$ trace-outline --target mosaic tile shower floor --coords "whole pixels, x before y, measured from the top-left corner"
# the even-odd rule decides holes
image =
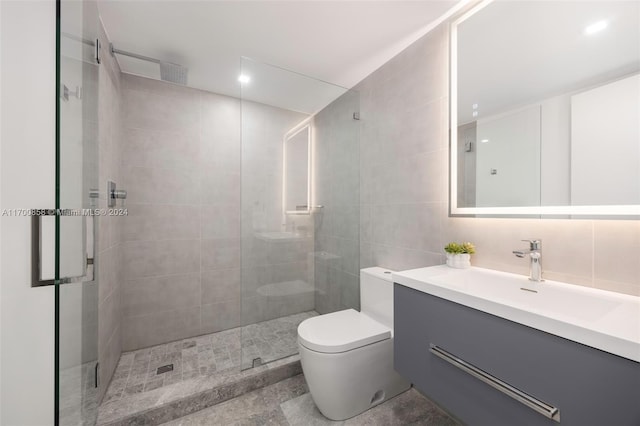
[[[201,376],[218,374],[223,375],[235,373],[252,366],[254,359],[261,358],[262,362],[270,362],[297,353],[297,326],[305,319],[318,315],[316,311],[309,311],[242,327],[173,342],[122,354],[102,404],[117,401],[130,395],[146,392]],[[158,374],[158,368],[167,365],[172,365],[172,370]]]

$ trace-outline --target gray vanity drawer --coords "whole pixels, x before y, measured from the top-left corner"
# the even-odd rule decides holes
[[[640,363],[623,358],[470,308],[396,284],[394,288],[395,322],[395,369],[412,382],[417,388],[469,425],[554,425],[558,424],[457,367],[430,352],[430,345],[435,345],[491,375],[526,393],[560,410],[560,425],[595,426],[640,426]]]

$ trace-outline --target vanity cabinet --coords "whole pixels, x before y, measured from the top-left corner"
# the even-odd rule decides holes
[[[395,337],[394,369],[413,383],[415,387],[467,425],[528,425],[625,426],[640,425],[640,363],[587,346],[395,283],[394,287]],[[540,401],[539,413],[521,401]],[[542,412],[552,411],[554,407],[558,409],[554,419],[546,417]],[[508,393],[521,397],[517,401]]]

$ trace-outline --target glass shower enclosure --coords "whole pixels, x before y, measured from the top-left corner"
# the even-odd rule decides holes
[[[273,66],[243,58],[241,77],[242,150],[241,185],[241,348],[243,369],[280,359],[297,353],[297,325],[305,319],[323,313],[358,305],[357,282],[359,255],[359,136],[357,119],[358,97],[356,92]],[[335,214],[340,211],[346,215],[341,218]],[[340,223],[342,219],[348,219],[350,223]],[[343,244],[349,237],[351,244]],[[337,157],[348,153],[348,158]],[[346,268],[353,274],[344,274]],[[336,238],[335,233],[345,232]]]
[[[200,221],[196,227],[183,226],[191,218],[171,213],[171,206],[155,204],[165,226],[176,231],[171,240],[158,242],[131,224],[139,223],[145,191],[130,191],[127,207],[132,212],[116,225],[92,214],[56,215],[36,219],[42,240],[33,246],[42,248],[38,258],[56,260],[43,266],[41,277],[56,287],[56,418],[60,424],[95,424],[101,395],[110,395],[109,404],[126,404],[129,394],[123,390],[138,386],[141,397],[151,379],[170,386],[206,375],[227,375],[297,354],[297,325],[308,317],[348,308],[359,309],[360,156],[358,92],[246,58],[241,59],[240,98],[119,74],[128,81],[117,91],[104,90],[99,58],[99,19],[96,1],[59,1],[58,50],[58,113],[56,209],[105,209],[111,196],[105,173],[99,166],[106,160],[133,167],[147,157],[129,158],[102,147],[110,130],[126,130],[128,124],[109,119],[107,112],[127,114],[127,96],[136,90],[141,100],[136,104],[142,117],[155,112],[152,99],[179,97],[186,108],[211,114],[195,114],[205,132],[194,140],[204,161],[199,165],[197,185],[203,190],[192,202]],[[129,267],[124,255],[116,255],[104,243],[118,233],[120,249],[146,265],[163,265],[165,252],[142,249],[160,244],[165,248],[184,237],[196,248],[181,261],[194,270],[166,270],[161,277]],[[157,289],[164,283],[179,286],[176,276],[183,274],[193,278],[184,285],[185,297],[176,303]],[[109,305],[107,292],[112,284],[131,297]],[[162,314],[179,311],[194,320],[180,329],[180,317]],[[191,169],[194,164],[173,164],[174,158],[164,157],[167,167]],[[137,187],[136,174],[121,177],[125,187]],[[163,133],[150,119],[140,132]],[[165,141],[178,151],[185,148],[169,136]],[[181,131],[194,131],[182,122],[175,125]],[[163,318],[161,330],[149,318]],[[148,293],[142,279],[156,286]],[[150,339],[133,339],[133,330]],[[143,294],[146,305],[133,307]],[[158,371],[171,364],[171,374]],[[185,229],[196,231],[188,236],[180,234]],[[136,141],[122,140],[123,147]]]
[[[96,44],[98,36],[98,11],[96,1],[58,1],[57,48],[58,52],[57,79],[56,179],[56,212],[33,218],[34,224],[39,221],[39,229],[34,229],[33,237],[40,240],[41,268],[32,285],[55,285],[55,319],[56,345],[55,364],[56,396],[55,400],[56,422],[62,425],[95,424],[97,416],[98,318],[98,283],[95,277],[96,217],[82,212],[97,207],[98,169],[98,53]],[[47,253],[48,241],[53,242],[53,253]],[[51,259],[54,263],[48,272],[47,264]]]

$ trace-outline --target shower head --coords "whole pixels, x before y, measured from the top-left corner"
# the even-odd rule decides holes
[[[178,84],[185,85],[187,84],[187,80],[188,68],[181,65],[168,62],[138,54],[120,50],[113,47],[111,43],[110,48],[112,55],[118,54],[127,56],[141,60],[159,64],[161,80]]]
[[[187,84],[187,80],[188,68],[181,65],[163,61],[159,61],[160,69],[161,80],[178,84],[185,85]]]

